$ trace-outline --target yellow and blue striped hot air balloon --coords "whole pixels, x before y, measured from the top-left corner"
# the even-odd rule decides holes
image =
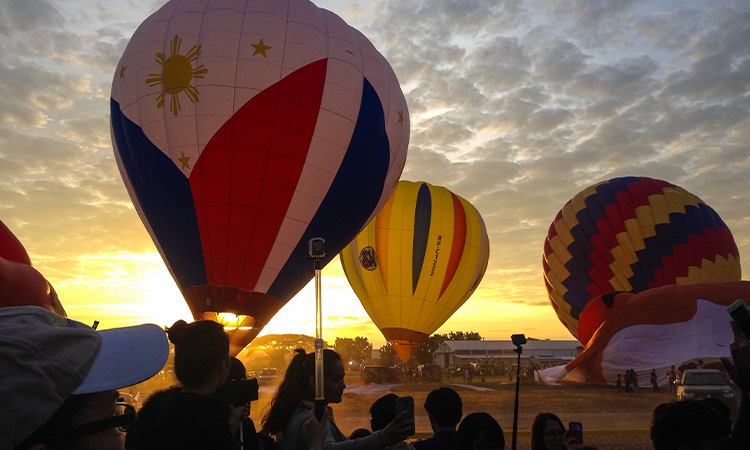
[[[643,177],[621,177],[595,184],[578,193],[560,210],[550,227],[544,246],[543,269],[550,300],[560,320],[581,342],[586,343],[600,323],[596,321],[579,321],[582,313],[592,300],[615,291],[636,293],[660,286],[740,280],[741,272],[738,249],[729,229],[716,212],[699,198],[682,188],[662,180]]]
[[[481,281],[487,266],[489,251],[489,241],[484,223],[476,208],[467,201],[446,189],[423,182],[400,181],[385,206],[360,234],[341,252],[340,256],[346,276],[370,317],[404,362],[408,361],[420,344],[437,329],[469,298]]]

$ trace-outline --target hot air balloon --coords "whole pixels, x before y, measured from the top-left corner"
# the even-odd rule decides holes
[[[34,268],[27,252],[22,243],[4,223],[0,220],[0,308],[15,306],[38,306],[66,317],[66,312],[52,286],[41,273]]]
[[[660,286],[705,282],[738,281],[741,275],[739,253],[730,230],[715,211],[696,196],[679,187],[665,181],[643,177],[625,177],[613,179],[590,186],[573,197],[556,216],[549,230],[544,246],[543,268],[549,298],[559,318],[572,334],[585,344],[595,329],[582,330],[578,318],[591,299],[615,291],[636,293]]]
[[[476,208],[467,201],[446,189],[423,182],[400,181],[391,197],[375,218],[341,253],[340,258],[347,278],[368,314],[404,362],[408,361],[419,345],[445,322],[471,295],[478,286],[486,269],[489,255],[489,241],[484,223]]]
[[[750,281],[732,281],[727,282],[672,285],[649,289],[640,293],[613,292],[594,299],[585,309],[580,321],[593,320],[599,324],[584,350],[567,366],[542,370],[542,375],[547,381],[594,384],[614,384],[618,374],[633,368],[645,382],[650,371],[655,368],[661,376],[671,364],[677,366],[686,361],[696,358],[714,358],[730,356],[730,344],[734,339],[727,307],[739,298],[750,298]],[[598,311],[593,315],[588,314],[591,309]]]
[[[321,261],[324,265],[348,244],[388,199],[403,169],[409,137],[409,117],[406,103],[395,74],[385,59],[364,36],[335,15],[305,0],[276,0],[234,1],[172,0],[138,26],[117,66],[111,92],[111,132],[118,166],[133,203],[196,319],[222,320],[232,332],[232,351],[236,353],[252,340],[277,311],[315,275],[312,263],[306,260],[308,239],[321,236],[327,241],[328,257]]]

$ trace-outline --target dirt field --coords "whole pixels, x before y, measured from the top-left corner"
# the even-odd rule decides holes
[[[576,421],[583,422],[585,431],[638,430],[642,432],[650,427],[651,415],[655,407],[661,403],[671,401],[673,397],[666,392],[655,393],[642,389],[639,394],[618,394],[614,387],[557,387],[522,385],[519,398],[519,419],[518,432],[527,436],[533,419],[539,412],[554,412],[565,422]],[[455,389],[462,397],[464,415],[479,411],[488,412],[496,418],[505,431],[512,431],[515,391],[515,384],[478,383],[470,386],[489,390],[472,390],[468,385],[446,384]],[[381,395],[363,396],[347,393],[341,403],[333,406],[335,419],[344,433],[348,433],[359,427],[369,428],[369,406]],[[431,433],[429,422],[422,406],[428,393],[442,384],[436,383],[398,385],[390,390],[398,395],[412,395],[415,401],[416,427],[419,434]],[[271,394],[261,394],[259,400],[252,405],[251,416],[258,424],[264,410],[271,398]]]

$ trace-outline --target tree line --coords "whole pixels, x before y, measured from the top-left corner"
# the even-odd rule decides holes
[[[287,366],[296,348],[301,348],[308,352],[314,351],[314,337],[302,334],[271,334],[255,338],[251,344],[238,355],[249,370],[273,367],[283,371]],[[379,348],[380,356],[378,360],[371,361],[373,346],[366,337],[357,336],[353,338],[344,338],[336,337],[332,345],[328,341],[324,343],[325,348],[331,348],[339,354],[346,367],[357,366],[370,363],[392,366],[401,362],[391,344],[387,343]],[[410,367],[433,362],[432,355],[445,340],[483,340],[478,332],[451,331],[445,334],[434,334],[426,339],[420,346],[407,364]]]

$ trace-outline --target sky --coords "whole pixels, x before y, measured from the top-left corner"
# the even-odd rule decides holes
[[[718,212],[733,233],[741,256],[750,252],[750,64],[750,4],[744,1],[652,1],[618,0],[588,1],[448,0],[372,1],[321,0],[316,5],[331,10],[365,34],[395,69],[409,108],[412,134],[402,179],[442,185],[471,202],[484,218],[490,241],[490,260],[483,281],[470,299],[438,331],[477,331],[486,339],[506,339],[518,332],[535,338],[572,339],[549,305],[542,272],[543,244],[550,224],[567,200],[589,185],[619,176],[645,176],[667,180],[697,195]],[[109,100],[112,78],[128,40],[139,24],[161,5],[161,1],[50,0],[8,0],[0,3],[0,219],[22,240],[36,268],[53,283],[70,317],[89,323],[99,320],[101,329],[147,322],[168,325],[179,319],[190,320],[190,313],[129,199],[114,158],[109,128]],[[355,297],[336,259],[322,271],[324,338],[364,336],[378,347],[385,341]],[[275,316],[262,333],[314,333],[314,288],[310,283]]]

